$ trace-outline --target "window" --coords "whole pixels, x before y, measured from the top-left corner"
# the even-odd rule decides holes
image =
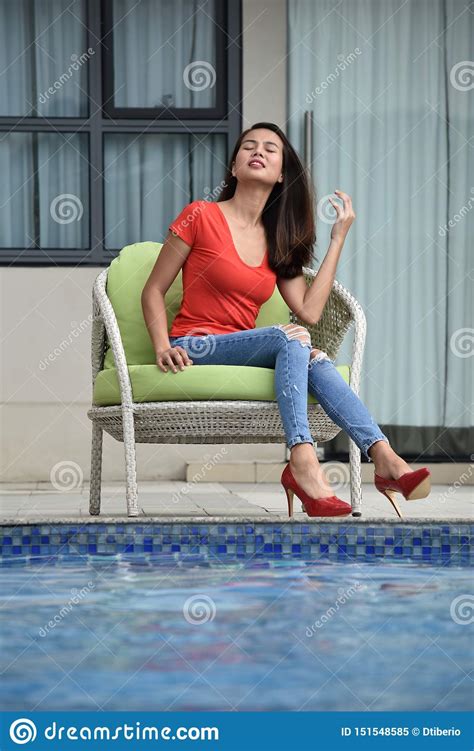
[[[105,249],[115,249],[136,241],[136,238],[158,240],[157,225],[166,228],[183,207],[195,196],[205,198],[207,193],[222,180],[225,169],[225,139],[222,135],[202,134],[198,137],[180,134],[138,134],[107,133],[104,142],[105,218]]]
[[[88,117],[87,83],[87,71],[88,47],[85,0],[73,0],[67,3],[60,0],[0,0],[0,32],[1,36],[0,57],[2,74],[0,78],[0,116],[37,117]]]
[[[0,144],[0,161],[4,178],[0,184],[2,220],[0,230],[3,246],[22,249],[39,248],[89,248],[88,161],[88,139],[86,134],[51,132],[15,132],[3,134]]]
[[[228,0],[140,0],[34,0],[0,0],[0,60],[4,74],[0,78],[0,167],[3,177],[0,189],[0,263],[11,265],[107,265],[125,244],[146,240],[164,241],[169,223],[187,203],[217,190],[225,174],[227,156],[240,131],[241,3]]]
[[[212,118],[225,117],[225,63],[226,35],[224,31],[224,3],[217,0],[174,2],[157,2],[153,0],[108,0],[105,7],[105,109],[111,116],[167,118],[171,115],[178,117]]]

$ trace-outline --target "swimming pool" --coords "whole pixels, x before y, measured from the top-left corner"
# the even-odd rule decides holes
[[[408,560],[332,560],[328,557],[219,559],[211,554],[188,556],[167,553],[148,559],[130,552],[110,555],[69,556],[31,560],[11,556],[0,569],[3,655],[0,700],[3,710],[303,710],[468,710],[472,703],[472,640],[468,622],[472,620],[472,572],[469,567],[446,560],[438,563]]]

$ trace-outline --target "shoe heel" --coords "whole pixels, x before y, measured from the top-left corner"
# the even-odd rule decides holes
[[[415,500],[424,498],[428,496],[431,490],[430,476],[429,476],[424,479],[406,496],[405,495],[406,500]]]
[[[289,488],[285,487],[285,491],[287,496],[288,508],[288,514],[290,518],[293,516],[293,501],[294,491],[293,491]]]
[[[393,490],[388,489],[380,491],[387,497],[394,508],[399,518],[402,519],[403,517],[399,507],[395,499],[396,492]]]

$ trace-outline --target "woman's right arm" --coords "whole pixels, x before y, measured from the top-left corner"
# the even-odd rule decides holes
[[[181,269],[191,249],[180,237],[169,231],[154,266],[141,294],[141,301],[144,318],[155,352],[158,366],[166,372],[168,363],[176,373],[175,361],[181,369],[192,362],[183,347],[170,348],[165,300],[165,295]]]

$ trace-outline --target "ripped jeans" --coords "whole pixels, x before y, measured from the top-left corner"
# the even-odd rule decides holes
[[[288,448],[300,443],[314,443],[309,427],[307,411],[308,403],[307,396],[309,392],[315,397],[333,422],[345,431],[370,461],[368,450],[374,442],[382,440],[389,442],[363,403],[346,382],[326,352],[312,348],[309,330],[295,324],[278,324],[223,334],[169,336],[171,347],[178,345],[185,349],[195,365],[204,364],[245,365],[275,369],[275,392]]]

